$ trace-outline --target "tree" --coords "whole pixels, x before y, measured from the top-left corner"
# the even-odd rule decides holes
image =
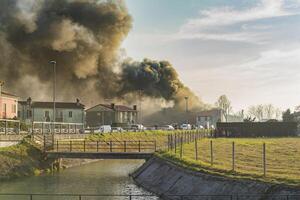
[[[260,104],[258,105],[250,106],[248,110],[248,114],[253,117],[254,117],[259,121],[266,120],[275,119],[279,119],[281,114],[281,112],[279,108],[277,108],[271,104]]]
[[[218,99],[216,103],[216,106],[221,109],[222,113],[222,114],[224,117],[226,122],[227,122],[228,116],[232,110],[231,103],[227,97],[226,95],[221,95]]]
[[[296,119],[294,119],[294,115],[291,113],[290,109],[287,109],[286,111],[282,113],[282,120],[285,122],[292,122]]]

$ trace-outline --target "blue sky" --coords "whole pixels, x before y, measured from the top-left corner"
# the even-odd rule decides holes
[[[283,109],[300,105],[300,68],[300,0],[126,0],[127,7],[134,20],[132,30],[123,44],[128,56],[140,60],[145,58],[169,60],[177,70],[183,82],[207,103],[213,103],[222,94],[226,94],[231,100],[235,110],[246,108],[251,105],[263,103],[271,103]]]

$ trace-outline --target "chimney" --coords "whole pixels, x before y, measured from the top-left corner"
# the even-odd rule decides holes
[[[27,100],[27,105],[30,106],[31,106],[32,100],[30,96]]]
[[[115,104],[113,103],[111,103],[111,108],[114,109],[115,108]]]
[[[79,106],[80,105],[80,101],[77,97],[76,99],[76,105]]]
[[[133,109],[136,110],[137,110],[137,105],[133,105]]]

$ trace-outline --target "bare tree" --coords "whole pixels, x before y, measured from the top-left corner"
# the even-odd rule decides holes
[[[258,121],[262,121],[264,119],[279,119],[281,114],[281,113],[280,109],[275,107],[271,104],[260,104],[258,105],[250,106],[248,110],[248,114],[253,117],[255,117]]]
[[[222,115],[224,116],[226,123],[228,119],[228,116],[232,110],[231,103],[227,97],[226,95],[221,95],[218,99],[216,103],[216,106],[222,110]]]

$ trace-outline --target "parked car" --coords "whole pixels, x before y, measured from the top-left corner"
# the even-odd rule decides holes
[[[170,130],[175,130],[175,128],[171,125],[166,125],[162,127],[163,130],[167,130],[172,131]]]
[[[191,128],[192,128],[190,124],[182,124],[180,127],[180,129],[185,130],[191,130]]]
[[[124,132],[124,129],[121,127],[113,127],[111,128],[112,132]]]
[[[147,129],[141,124],[133,124],[132,126],[131,124],[131,129],[135,131],[142,131]]]
[[[94,131],[96,133],[107,133],[112,131],[112,129],[110,125],[103,125],[99,127],[100,128]]]

